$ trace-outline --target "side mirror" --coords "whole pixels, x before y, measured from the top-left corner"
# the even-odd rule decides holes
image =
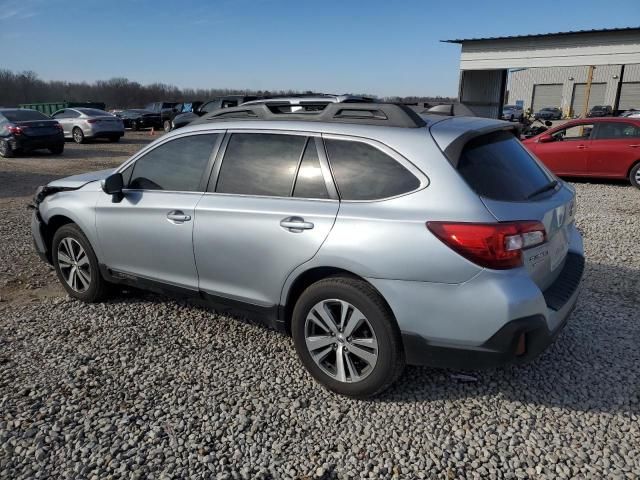
[[[123,182],[123,177],[121,173],[114,173],[107,177],[104,181],[102,187],[103,191],[107,194],[120,196],[124,187]]]
[[[539,143],[546,143],[553,142],[554,140],[553,136],[549,134],[545,134],[541,136],[540,136],[538,140]]]

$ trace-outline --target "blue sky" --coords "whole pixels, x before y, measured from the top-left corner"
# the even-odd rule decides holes
[[[579,0],[492,1],[488,0],[402,1],[296,0],[82,0],[0,0],[0,40],[3,44],[0,67],[15,70],[34,70],[44,79],[91,81],[123,76],[142,83],[161,82],[186,87],[211,87],[312,90],[336,93],[349,92],[382,95],[453,95],[457,94],[459,46],[439,43],[440,39],[511,35],[583,29],[634,26],[640,24],[640,0],[591,1]]]

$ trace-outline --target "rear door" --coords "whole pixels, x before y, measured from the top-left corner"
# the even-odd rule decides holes
[[[610,122],[606,121],[597,123],[590,147],[588,170],[593,176],[619,178],[626,178],[630,168],[640,157],[640,123],[636,124],[632,122]]]
[[[568,250],[571,230],[574,220],[574,192],[561,181],[553,188],[554,177],[541,166],[535,160],[512,134],[504,132],[480,136],[468,143],[463,150],[457,166],[458,171],[474,191],[478,193],[489,210],[498,221],[512,221],[537,220],[544,224],[548,240],[542,245],[525,250],[524,263],[532,278],[542,290],[549,286],[559,274]]]
[[[540,160],[555,173],[559,175],[574,175],[578,176],[587,174],[588,157],[591,144],[591,135],[594,126],[593,123],[585,123],[572,124],[557,130],[551,132],[552,141],[546,142],[538,142],[535,147],[535,153]]]
[[[339,205],[323,152],[319,148],[319,135],[294,132],[235,131],[228,133],[206,193],[197,206],[194,233],[194,250],[200,281],[200,289],[210,295],[244,302],[265,308],[278,306],[283,285],[291,271],[314,256],[333,227]]]

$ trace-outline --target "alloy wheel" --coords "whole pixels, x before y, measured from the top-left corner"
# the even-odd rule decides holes
[[[81,143],[83,140],[84,136],[80,130],[76,128],[75,130],[74,128],[73,135],[74,141],[77,143]]]
[[[66,283],[75,291],[79,293],[83,293],[90,287],[91,281],[91,268],[88,256],[84,249],[78,241],[71,237],[65,237],[59,243],[57,253],[58,267]]]
[[[327,299],[316,304],[309,312],[306,317],[304,330],[306,347],[316,365],[325,373],[334,379],[343,382],[354,383],[364,380],[374,369],[378,359],[378,344],[376,336],[371,324],[363,314],[350,303],[339,299]]]
[[[635,178],[636,184],[640,185],[640,168],[636,170],[635,174]]]

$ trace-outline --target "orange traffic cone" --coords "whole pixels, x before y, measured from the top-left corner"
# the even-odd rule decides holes
[[[154,128],[155,127],[152,127],[150,132],[150,136],[154,136],[155,135]]]

